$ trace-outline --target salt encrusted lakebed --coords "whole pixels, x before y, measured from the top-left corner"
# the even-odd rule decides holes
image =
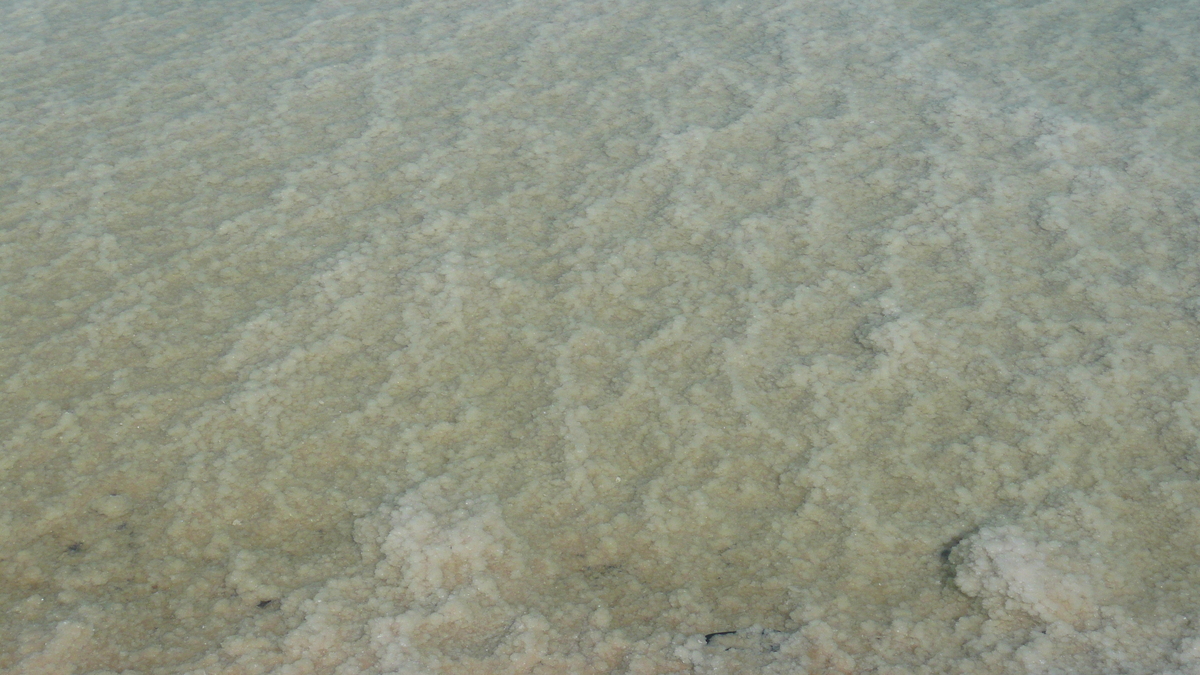
[[[1200,434],[1197,5],[1187,2],[307,2],[211,3],[41,0],[0,3],[0,671],[15,673],[1200,673],[1197,612],[1200,542]]]

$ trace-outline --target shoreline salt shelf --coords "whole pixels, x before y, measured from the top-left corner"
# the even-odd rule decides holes
[[[1188,3],[1031,4],[845,3],[308,3],[202,4],[11,3],[0,9],[0,218],[0,504],[0,670],[15,673],[1180,673],[1200,672],[1197,627],[1200,527],[1197,167],[1196,8]]]

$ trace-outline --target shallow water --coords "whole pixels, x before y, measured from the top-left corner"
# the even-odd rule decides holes
[[[0,7],[0,443],[0,668],[14,673],[418,673],[1197,672],[1200,644],[1192,619],[1200,594],[1198,287],[1198,10],[1190,4],[827,2],[773,3],[114,3],[10,2]]]

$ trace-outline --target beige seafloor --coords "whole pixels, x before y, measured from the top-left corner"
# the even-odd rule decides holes
[[[44,0],[0,4],[0,671],[17,674],[88,673],[1198,673],[1200,354],[1200,108],[1196,3],[702,2],[115,3]]]

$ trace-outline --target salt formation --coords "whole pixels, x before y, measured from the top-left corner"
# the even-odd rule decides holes
[[[1200,6],[1187,2],[700,1],[338,0],[195,3],[16,0],[0,5],[0,597],[0,671],[22,674],[749,673],[1200,673],[1200,459],[1200,226],[1200,92],[1195,85]]]
[[[600,673],[616,671],[631,648],[627,641],[604,633],[608,610],[602,607],[575,617],[542,614],[553,610],[536,601],[537,591],[546,583],[547,561],[530,564],[528,547],[508,529],[494,498],[483,497],[452,504],[453,489],[443,480],[434,480],[380,510],[376,515],[360,520],[355,534],[364,544],[364,559],[374,568],[362,577],[334,581],[306,604],[307,619],[285,639],[286,651],[320,672],[359,659],[371,665],[371,672],[405,673],[450,672],[524,673],[547,667],[563,672]],[[347,615],[358,615],[360,640],[348,639],[341,629]]]
[[[1021,612],[1047,623],[1061,622],[1079,627],[1095,622],[1099,618],[1095,598],[1094,582],[1078,562],[1073,565],[1062,550],[1063,544],[1053,541],[1036,541],[1028,538],[1020,528],[1011,527],[987,528],[960,544],[954,555],[956,568],[955,582],[966,595],[982,598],[985,609],[994,617],[1004,617],[1011,611]]]
[[[1174,640],[1163,640],[1163,635],[1190,629],[1184,616],[1166,617],[1147,623],[1131,618],[1122,603],[1133,593],[1120,577],[1107,570],[1105,560],[1113,555],[1094,539],[1069,540],[1079,529],[1057,533],[1068,540],[1056,539],[1044,530],[1009,525],[983,528],[957,545],[950,557],[955,567],[954,583],[966,594],[979,599],[987,614],[977,644],[990,643],[991,652],[1011,661],[1008,668],[1033,672],[1136,672],[1147,668],[1143,655],[1157,651],[1163,662],[1178,664],[1159,672],[1192,672],[1199,662],[1185,650],[1175,653]]]

